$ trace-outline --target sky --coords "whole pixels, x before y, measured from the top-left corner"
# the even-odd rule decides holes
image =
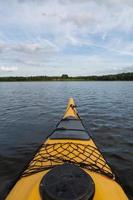
[[[67,74],[71,76],[84,75],[93,75],[112,74],[133,71],[133,0],[5,0],[7,1],[0,0],[0,76],[13,76],[50,75],[48,76]]]

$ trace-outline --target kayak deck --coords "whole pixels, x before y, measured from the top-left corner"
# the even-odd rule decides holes
[[[85,129],[81,120],[77,112],[73,98],[70,98],[68,104],[66,111],[62,120],[57,124],[56,128],[41,147],[40,149],[33,159],[29,164],[28,168],[24,171],[20,179],[16,184],[7,197],[7,200],[19,199],[20,200],[42,200],[39,191],[39,186],[42,179],[45,174],[50,170],[56,166],[61,165],[64,163],[71,163],[76,165],[80,167],[90,175],[93,180],[95,184],[95,193],[93,199],[96,200],[124,200],[128,199],[125,194],[121,187],[115,180],[115,176],[111,169],[104,158],[99,150],[96,146],[89,134]]]
[[[55,166],[62,164],[67,162],[75,164],[85,169],[88,169],[95,172],[100,173],[107,176],[112,179],[115,178],[115,177],[111,170],[97,149],[92,145],[88,145],[88,144],[84,142],[80,143],[78,141],[73,143],[71,140],[71,142],[67,140],[68,141],[52,142],[44,144],[40,150],[30,164],[27,170],[23,173],[23,177],[26,176],[45,170],[52,168]]]

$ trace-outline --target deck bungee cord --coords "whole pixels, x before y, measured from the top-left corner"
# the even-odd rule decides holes
[[[88,132],[84,127],[82,120],[79,115],[76,108],[73,98],[70,98],[66,110],[62,119],[60,120],[55,129],[47,138],[38,150],[36,154],[28,165],[25,169],[8,195],[6,199],[9,200],[76,200],[126,200],[128,199],[115,175],[115,174],[94,142],[92,138]]]
[[[44,144],[37,155],[31,162],[28,168],[22,175],[22,177],[28,176],[30,175],[41,171],[50,169],[58,165],[60,165],[64,163],[68,163],[75,164],[83,168],[88,169],[95,172],[100,173],[110,178],[115,179],[115,175],[110,171],[110,169],[105,161],[95,147],[94,147],[90,145],[85,145],[78,143],[55,143],[53,144]]]

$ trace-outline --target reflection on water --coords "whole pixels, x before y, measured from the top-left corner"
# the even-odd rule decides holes
[[[0,83],[0,199],[4,199],[4,195],[8,192],[10,186],[32,156],[38,147],[52,130],[63,114],[68,98],[73,97],[76,101],[81,118],[82,118],[87,129],[91,131],[91,134],[95,141],[118,176],[130,199],[133,199],[133,179],[132,181],[133,173],[133,153],[132,149],[133,143],[133,94],[132,90],[133,86],[133,82],[28,82],[16,82],[12,83]]]

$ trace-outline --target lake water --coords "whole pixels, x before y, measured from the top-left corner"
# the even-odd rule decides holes
[[[53,129],[62,116],[66,106],[69,97],[73,97],[76,101],[81,118],[82,118],[87,129],[91,131],[91,134],[95,141],[114,170],[118,176],[124,188],[130,199],[133,199],[133,82],[17,82],[9,83],[0,83],[0,199],[4,199],[11,185],[17,176],[23,169],[25,165],[31,158],[38,147]]]

